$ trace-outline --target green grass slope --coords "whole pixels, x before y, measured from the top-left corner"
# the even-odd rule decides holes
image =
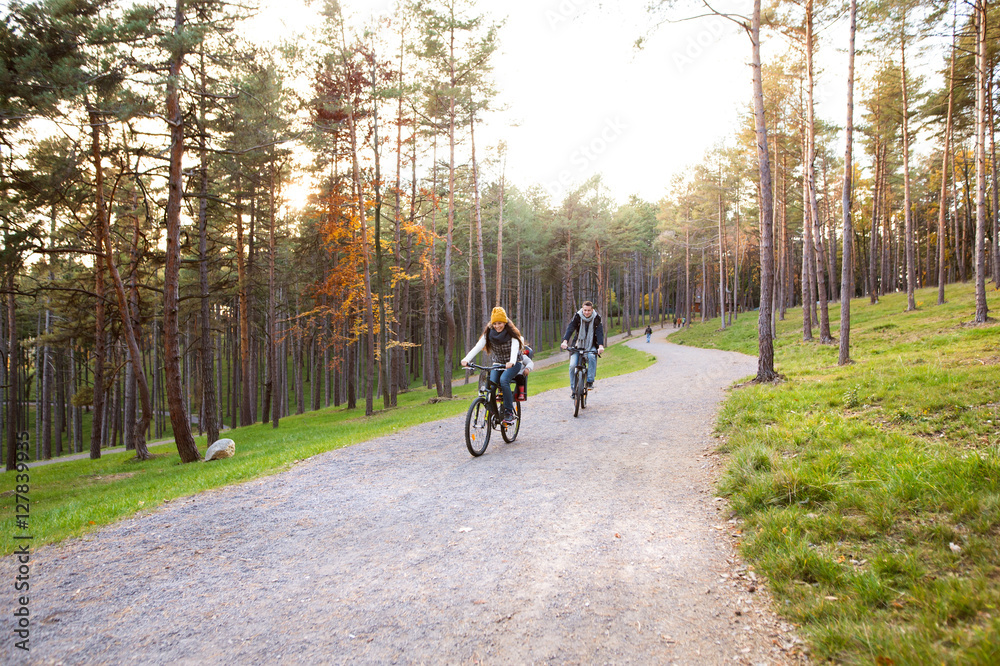
[[[975,309],[972,285],[952,285],[947,290],[948,303],[936,306],[936,288],[918,291],[918,311],[905,312],[905,294],[892,294],[872,306],[867,299],[852,301],[851,366],[837,366],[838,347],[802,341],[802,310],[790,310],[777,329],[775,365],[786,381],[772,385],[748,385],[730,393],[717,424],[730,460],[719,487],[742,522],[741,550],[750,563],[769,578],[780,612],[799,625],[816,659],[851,664],[1000,664],[1000,328],[1000,324],[971,325]],[[746,313],[727,331],[719,331],[719,319],[670,336],[672,342],[757,353],[756,313]],[[989,291],[990,312],[1000,317],[1000,292]],[[839,305],[830,309],[834,337],[839,336]]]

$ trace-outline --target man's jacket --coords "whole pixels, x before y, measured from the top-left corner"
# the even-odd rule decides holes
[[[603,321],[600,314],[595,312],[595,316],[591,324],[595,327],[593,339],[593,349],[603,345],[604,341]],[[563,337],[564,340],[569,341],[574,334],[580,332],[582,321],[579,311],[575,313],[573,318],[569,324]]]

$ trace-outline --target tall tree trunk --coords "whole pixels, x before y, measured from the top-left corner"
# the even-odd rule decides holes
[[[881,165],[880,161],[881,153],[877,136],[875,142],[875,153],[874,178],[869,253],[869,293],[870,303],[875,305],[878,301],[879,281],[879,260],[880,254],[879,249],[880,187]],[[873,125],[878,126],[877,107],[876,108],[876,121]]]
[[[276,307],[275,261],[276,249],[275,228],[276,224],[274,187],[275,169],[274,159],[272,154],[269,178],[269,199],[268,252],[268,302],[267,325],[267,378],[265,383],[264,408],[263,422],[267,423],[270,417],[272,428],[278,428],[282,409],[282,397],[281,390],[285,389],[281,381],[281,370],[278,366]]]
[[[702,248],[701,256],[702,260],[701,265],[701,292],[700,315],[700,320],[702,323],[706,321],[708,305],[708,296],[709,290],[708,288],[709,280],[707,272],[705,250],[706,249]],[[631,335],[631,331],[629,331],[629,335]]]
[[[966,243],[966,232],[970,203],[968,199],[968,164],[966,147],[962,146],[959,153],[957,149],[954,158],[955,167],[953,171],[954,240],[954,249],[960,281],[964,284],[967,280]],[[958,160],[960,153],[962,158],[962,170],[964,177],[964,185],[963,191],[966,200],[964,210],[966,218],[966,224],[962,224],[959,215],[958,178]]]
[[[294,337],[291,342],[294,368],[294,377],[296,396],[296,414],[300,415],[305,412],[304,379],[305,354],[304,349],[304,336],[302,332],[293,328],[294,333]],[[300,313],[298,301],[298,296],[296,296],[296,302],[295,315],[297,320]]]
[[[52,347],[46,344],[41,346],[41,365],[36,373],[40,381],[41,395],[40,401],[36,408],[36,420],[41,423],[41,441],[46,460],[52,457],[52,396],[53,374]],[[43,333],[48,334],[50,330],[50,322],[51,314],[47,307],[43,315]]]
[[[474,344],[472,341],[475,334],[473,310],[473,297],[475,277],[473,265],[473,239],[475,235],[474,227],[475,223],[474,217],[470,217],[470,224],[468,240],[467,265],[467,277],[466,302],[464,336],[464,347],[469,348]],[[466,385],[471,377],[467,371],[464,375]]]
[[[363,303],[366,327],[366,396],[366,416],[373,414],[373,390],[375,366],[375,326],[373,314],[370,274],[368,237],[364,198],[358,158],[358,145],[353,94],[352,90],[352,97],[347,106],[349,131],[351,140],[352,168],[355,193],[355,203],[359,221],[362,244],[363,268]],[[346,51],[347,47],[343,21],[341,21],[343,60],[346,73],[347,69]]]
[[[836,262],[837,257],[836,238],[836,230],[837,224],[832,207],[832,199],[829,195],[830,191],[828,175],[829,171],[829,163],[824,156],[823,163],[823,175],[824,191],[823,204],[824,216],[827,238],[825,245],[828,250],[826,254],[826,260],[829,296],[834,301],[839,300],[840,284],[837,279]]]
[[[69,413],[71,423],[69,428],[72,444],[71,448],[74,453],[82,453],[82,407],[75,406],[71,406]],[[76,358],[75,339],[70,339],[69,377],[69,390],[71,394],[75,395],[79,388],[77,363]]]
[[[691,315],[691,289],[690,248],[690,220],[688,220],[688,224],[685,228],[685,292],[684,296],[685,302],[684,326],[689,328]]]
[[[174,37],[176,42],[170,58],[167,86],[166,113],[171,139],[169,159],[169,184],[166,211],[166,253],[164,273],[164,355],[167,397],[173,433],[181,461],[185,463],[200,460],[200,455],[191,432],[181,383],[178,317],[179,305],[180,243],[180,212],[183,198],[182,165],[184,149],[184,120],[179,98],[181,68],[185,55],[182,45],[185,19],[183,11],[184,5],[182,0],[175,0]]]
[[[760,47],[760,24],[761,0],[755,0],[750,32],[752,47],[752,58],[755,130],[760,177],[760,234],[761,299],[758,321],[758,336],[759,348],[757,382],[772,382],[778,376],[774,369],[774,357],[772,319],[774,266],[773,249],[773,199],[763,92]]]
[[[733,320],[738,319],[738,313],[739,309],[738,305],[740,296],[740,282],[739,278],[740,264],[740,193],[739,182],[737,182],[735,209],[735,237],[733,294],[732,310],[733,312]]]
[[[722,192],[722,169],[720,163],[719,172],[718,207],[719,260],[719,284],[720,312],[721,316],[720,327],[723,331],[727,328],[726,317],[725,282],[726,276],[725,241],[724,206]]]
[[[444,344],[443,387],[445,397],[452,398],[452,389],[456,328],[454,312],[454,287],[451,264],[452,260],[451,253],[453,241],[455,206],[455,128],[456,117],[455,102],[456,71],[455,64],[455,33],[453,27],[450,32],[449,53],[450,84],[449,101],[449,169],[448,204],[448,220],[446,240],[444,272],[444,305],[447,328]],[[452,16],[452,27],[454,24],[454,16]]]
[[[155,315],[151,322],[152,335],[151,354],[151,367],[153,379],[153,397],[154,415],[153,419],[154,425],[154,438],[159,438],[162,431],[163,411],[161,406],[163,402],[162,395],[163,391],[161,381],[160,369],[161,365],[159,333],[159,327]]]
[[[780,171],[781,187],[780,223],[782,247],[781,254],[784,267],[785,283],[785,301],[782,307],[782,319],[784,319],[785,308],[793,306],[795,297],[791,235],[789,231],[789,222],[787,213],[788,203],[788,191],[787,187],[788,181],[787,152],[783,152]],[[752,295],[748,295],[748,302]]]
[[[137,277],[139,258],[138,244],[141,233],[137,211],[138,203],[138,192],[131,190],[131,209],[128,216],[132,223],[133,235],[129,248],[128,289],[128,310],[121,316],[130,318],[129,326],[138,333],[137,341],[142,339],[141,325],[138,320],[139,304]],[[137,395],[138,387],[137,372],[145,373],[144,356],[136,368],[130,360],[126,366],[125,381],[125,450],[135,450],[139,446],[138,439],[143,438],[141,446],[145,446],[145,431],[139,431],[140,424],[137,423]]]
[[[906,62],[905,55],[906,37],[905,32],[906,24],[904,12],[904,17],[900,40],[901,44],[901,83],[903,107],[902,112],[903,177],[904,181],[904,206],[905,260],[907,299],[907,311],[916,310],[915,292],[916,278],[914,226],[912,216],[912,206],[909,161],[909,153],[908,88],[906,78]]]
[[[6,326],[7,308],[7,275],[1,276],[4,298],[2,309],[4,313],[0,317],[0,357],[2,361],[0,365],[0,449],[7,452],[4,458],[6,466],[9,462],[16,466],[16,448],[14,431],[8,432],[9,421],[8,416],[12,401],[8,391],[8,365],[11,360],[7,353],[8,335],[8,330]],[[11,276],[17,273],[12,267],[10,272]],[[8,472],[13,468],[7,468]]]
[[[567,229],[566,247],[565,251],[566,259],[565,269],[563,277],[562,321],[568,321],[574,312],[575,302],[573,290],[573,274],[574,268],[573,264],[572,243],[572,231]],[[623,299],[622,304],[627,313],[628,307],[627,300]]]
[[[838,364],[844,365],[850,362],[850,353],[851,299],[854,294],[854,275],[852,207],[853,163],[853,101],[855,54],[856,16],[856,0],[850,1],[849,27],[848,74],[847,99],[847,117],[845,131],[845,157],[842,202],[843,226],[843,242],[841,288],[840,342]]]
[[[51,458],[51,452],[44,450],[42,446],[41,427],[41,419],[37,418],[38,411],[38,407],[41,403],[41,397],[43,385],[43,381],[35,381],[34,384],[34,405],[36,409],[35,428],[35,440],[36,458],[38,460]],[[33,353],[33,362],[36,373],[36,380],[38,371],[41,367],[41,362],[42,350],[40,346],[35,346]],[[42,313],[39,311],[36,321],[36,331],[35,340],[40,339],[42,331]],[[31,406],[25,405],[26,413],[30,414],[31,410]],[[30,386],[32,382],[26,382],[26,386]]]
[[[394,224],[394,246],[397,257],[397,266],[401,240],[402,208],[401,173],[403,152],[402,129],[404,123],[403,104],[404,95],[400,93],[398,97],[397,114],[396,166]],[[409,281],[404,281],[403,285],[404,293],[401,294],[398,285],[394,291],[394,309],[397,319],[397,341],[407,340],[403,327],[409,323]],[[391,368],[399,367],[390,386],[390,401],[393,406],[397,406],[397,394],[400,389],[408,389],[409,379],[406,375],[405,351],[396,346],[390,357],[396,361],[391,364]],[[405,38],[406,21],[400,23],[400,36],[399,63],[397,71],[397,84],[402,90],[404,78],[404,55],[406,51]],[[415,191],[411,199],[410,225],[414,224],[415,216]],[[416,188],[416,157],[414,153],[411,164],[413,170],[412,187]],[[415,153],[416,138],[414,134],[412,139]],[[412,256],[412,251],[408,256],[408,269]]]
[[[258,419],[258,411],[265,412],[263,405],[265,389],[262,385],[262,377],[266,382],[266,374],[261,373],[261,355],[264,355],[264,373],[266,373],[266,344],[267,326],[265,321],[263,341],[260,335],[248,327],[250,352],[249,371],[249,389],[251,412],[249,424],[255,423]],[[256,183],[251,179],[250,202],[250,217],[247,238],[246,278],[248,282],[246,315],[248,319],[253,315],[254,309],[249,306],[249,301],[253,299],[253,293],[249,286],[255,274],[254,266],[257,259],[256,227],[258,218],[257,209]]]
[[[992,237],[993,275],[994,289],[1000,289],[1000,190],[998,190],[998,168],[996,152],[995,106],[991,101],[992,81],[995,70],[991,70],[991,80],[986,97],[988,102],[990,144],[991,156],[990,162],[992,166]]]
[[[975,243],[976,299],[975,323],[985,323],[988,318],[988,310],[985,285],[987,269],[986,262],[986,235],[987,225],[986,202],[986,134],[987,120],[986,113],[988,48],[987,39],[987,0],[976,0],[975,7],[977,22],[976,95],[976,239]]]
[[[503,236],[505,188],[505,145],[501,141],[500,148],[500,157],[502,162],[500,182],[499,186],[500,190],[497,249],[496,272],[495,305],[503,305],[502,296],[503,252]],[[521,317],[520,290],[520,252],[518,254],[517,307],[515,311],[518,323],[523,324]]]
[[[208,176],[207,147],[206,98],[204,94],[199,98],[199,157],[200,193],[198,219],[199,225],[199,274],[201,317],[201,337],[200,346],[204,428],[210,445],[219,439],[219,429],[217,419],[216,389],[214,379],[214,354],[211,324],[211,306],[208,279],[207,230]],[[200,56],[200,75],[202,91],[207,91],[204,57],[204,46],[202,46]]]
[[[17,466],[17,454],[20,417],[19,386],[19,359],[16,317],[15,266],[10,266],[6,281],[7,300],[6,304],[7,316],[7,363],[5,368],[7,397],[6,406],[6,442],[7,442],[5,467],[7,471],[14,471]],[[100,453],[98,448],[98,458]]]
[[[489,321],[491,308],[488,302],[483,240],[482,235],[482,226],[481,205],[479,189],[478,168],[475,150],[475,107],[473,102],[470,120],[470,133],[475,219],[480,292],[483,320]],[[501,266],[498,261],[497,268],[497,279],[499,285]],[[499,298],[495,305],[500,305]]]
[[[238,279],[239,345],[240,383],[240,416],[239,425],[245,426],[254,423],[251,405],[253,394],[251,385],[250,342],[248,294],[249,288],[249,279],[244,252],[243,218],[241,180],[239,171],[237,171],[235,182],[236,198],[235,205],[236,225],[236,247]]]
[[[64,350],[60,349],[54,356],[54,376],[55,406],[53,418],[53,428],[55,455],[60,457],[63,453],[62,442],[62,435],[65,430],[66,420],[66,384],[65,357]]]
[[[95,328],[94,351],[93,417],[91,426],[90,459],[97,459],[101,458],[101,448],[104,431],[104,417],[105,392],[104,369],[106,352],[105,343],[105,278],[104,273],[106,262],[102,260],[107,255],[110,259],[110,247],[105,248],[104,237],[104,220],[106,216],[103,188],[103,169],[97,168],[95,172],[95,203],[96,223],[95,236],[97,254],[95,258]],[[95,125],[92,131],[96,133],[100,130]]]
[[[946,218],[949,169],[949,159],[951,147],[950,142],[952,132],[956,43],[955,25],[953,22],[953,39],[948,83],[949,87],[947,116],[942,159],[941,186],[939,204],[937,234],[938,272],[938,306],[945,303],[946,264],[945,257]]]
[[[373,60],[372,66],[373,132],[373,145],[375,176],[373,184],[375,193],[374,236],[376,263],[375,270],[379,316],[378,327],[378,365],[379,383],[383,399],[383,408],[389,408],[392,403],[390,392],[390,362],[387,351],[387,328],[385,302],[387,295],[384,280],[384,265],[382,245],[381,220],[382,202],[378,113],[378,93],[375,87],[376,81],[375,65]],[[367,234],[363,242],[367,244]]]
[[[431,213],[431,244],[428,262],[428,275],[431,283],[428,292],[427,316],[431,319],[430,334],[427,353],[431,354],[431,374],[436,391],[437,397],[451,396],[450,384],[446,384],[442,381],[441,364],[439,358],[440,342],[440,324],[436,280],[436,246],[437,230],[436,221],[438,208],[437,195],[437,136],[434,136],[432,159],[432,190],[434,197]]]
[[[803,169],[802,184],[803,208],[802,212],[803,232],[803,237],[801,281],[803,312],[803,341],[813,341],[812,327],[813,321],[813,310],[816,299],[815,294],[815,270],[814,266],[815,248],[813,237],[815,227],[811,222],[812,209],[809,203],[808,171]],[[803,153],[805,156],[807,149],[807,139],[805,135],[805,127],[803,126],[802,135]]]
[[[807,204],[813,229],[815,281],[820,323],[820,344],[828,344],[832,342],[829,319],[825,264],[826,260],[823,225],[819,212],[816,188],[815,159],[814,69],[813,62],[814,40],[813,36],[814,6],[813,0],[806,0],[806,16],[807,108],[806,134],[805,175],[807,185],[806,190],[808,195]]]

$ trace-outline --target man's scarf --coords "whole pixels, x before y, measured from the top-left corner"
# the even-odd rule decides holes
[[[580,316],[581,322],[577,337],[577,344],[576,346],[588,351],[592,348],[594,335],[595,321],[598,315],[597,311],[593,309],[590,318],[584,317],[582,308],[577,314]],[[579,344],[582,338],[583,344]]]

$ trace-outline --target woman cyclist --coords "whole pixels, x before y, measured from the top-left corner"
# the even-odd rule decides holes
[[[522,349],[524,345],[521,333],[509,320],[504,309],[498,306],[493,309],[490,320],[478,342],[460,362],[464,368],[484,348],[494,364],[504,365],[504,370],[496,369],[492,370],[490,379],[501,387],[503,398],[503,422],[509,424],[514,423],[513,408],[513,397],[510,384],[523,367]]]

